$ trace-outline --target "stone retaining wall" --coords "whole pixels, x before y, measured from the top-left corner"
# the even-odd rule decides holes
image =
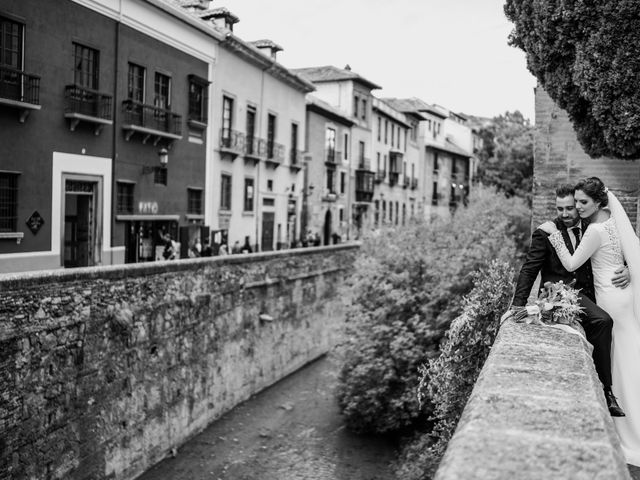
[[[514,323],[509,321],[503,325],[468,402],[436,475],[435,480],[472,479],[536,480],[543,479],[630,479],[613,424],[605,403],[601,385],[594,370],[589,345],[576,335],[548,327]]]
[[[347,245],[272,253],[48,272],[0,277],[0,480],[67,479],[77,480],[132,479],[237,404],[327,351],[331,345],[334,333],[345,312],[345,278],[349,275],[358,246]]]

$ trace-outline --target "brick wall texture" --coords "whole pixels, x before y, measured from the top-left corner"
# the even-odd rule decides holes
[[[638,199],[640,176],[640,161],[628,161],[604,157],[593,159],[585,153],[578,142],[571,123],[566,112],[558,107],[542,88],[538,85],[535,96],[536,135],[534,150],[533,220],[533,225],[537,226],[544,221],[555,217],[555,186],[561,183],[576,183],[579,179],[590,176],[598,176],[616,194],[625,208],[632,222],[638,228]]]
[[[0,480],[65,479],[77,480],[132,479],[237,404],[328,350],[334,338],[334,333],[344,315],[345,283],[358,248],[351,245],[246,256],[232,256],[145,265],[126,265],[0,277]]]

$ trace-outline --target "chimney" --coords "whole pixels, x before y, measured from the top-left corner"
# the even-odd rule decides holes
[[[233,32],[233,28],[234,24],[239,22],[239,18],[224,7],[219,7],[211,10],[207,10],[199,15],[202,20],[209,21],[215,25],[220,28],[226,29]]]
[[[250,43],[259,49],[263,53],[271,58],[275,61],[278,52],[283,50],[281,46],[272,41],[267,39],[261,40],[250,42]]]
[[[190,11],[200,11],[208,9],[212,0],[178,0],[181,6],[186,9]]]

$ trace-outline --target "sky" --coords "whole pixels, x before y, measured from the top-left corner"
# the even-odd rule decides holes
[[[332,65],[342,68],[348,64],[355,72],[383,88],[373,92],[376,97],[418,97],[427,102],[441,105],[453,111],[479,116],[491,117],[517,109],[533,122],[535,78],[527,71],[524,52],[507,44],[512,25],[503,14],[503,0],[213,0],[210,8],[225,7],[241,19],[234,27],[234,34],[246,41],[270,39],[284,48],[278,55],[278,62],[288,68]]]

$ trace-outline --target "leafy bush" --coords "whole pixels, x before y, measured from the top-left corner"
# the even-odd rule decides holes
[[[422,400],[434,406],[433,415],[436,422],[431,433],[419,435],[405,450],[396,475],[404,480],[423,480],[432,476],[437,467],[456,426],[497,334],[500,316],[507,308],[511,298],[515,277],[513,267],[504,261],[495,260],[484,270],[478,272],[473,275],[475,285],[473,289],[463,300],[463,312],[452,323],[448,332],[439,357],[430,361],[428,367],[422,368],[419,395]]]
[[[435,220],[430,223],[418,222],[403,229],[385,229],[365,241],[360,258],[356,263],[352,303],[347,315],[345,342],[342,347],[343,359],[338,388],[338,400],[348,427],[357,432],[392,432],[414,425],[417,419],[430,411],[421,409],[416,393],[421,365],[438,355],[438,346],[452,319],[460,314],[462,307],[461,297],[473,288],[472,272],[498,258],[506,262],[516,259],[516,237],[519,217],[528,218],[529,213],[522,200],[515,198],[508,199],[491,189],[479,188],[472,195],[468,207],[459,209],[451,220]]]

